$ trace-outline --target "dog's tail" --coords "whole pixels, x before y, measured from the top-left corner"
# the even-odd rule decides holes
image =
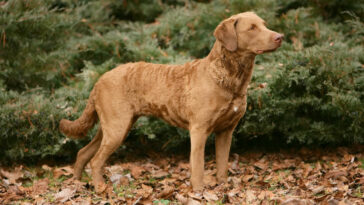
[[[70,137],[75,138],[81,138],[87,135],[88,130],[92,128],[97,121],[98,119],[94,103],[94,90],[92,90],[90,95],[85,109],[82,114],[77,120],[73,121],[68,120],[63,118],[60,122],[59,128],[61,132]]]

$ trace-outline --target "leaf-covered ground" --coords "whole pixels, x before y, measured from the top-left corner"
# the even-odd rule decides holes
[[[187,157],[156,157],[152,159],[142,159],[132,162],[115,162],[105,167],[105,177],[110,185],[106,192],[100,195],[95,194],[91,181],[90,175],[91,169],[87,167],[81,182],[72,180],[72,166],[52,167],[46,165],[35,167],[20,166],[0,169],[1,182],[0,187],[0,204],[139,204],[333,204],[364,204],[364,157],[363,146],[353,148],[339,148],[326,150],[312,150],[304,149],[271,153],[257,152],[249,152],[239,155],[233,153],[230,159],[228,184],[217,184],[214,176],[216,172],[215,163],[211,156],[207,157],[205,167],[205,190],[199,194],[191,191],[189,179],[189,166]]]

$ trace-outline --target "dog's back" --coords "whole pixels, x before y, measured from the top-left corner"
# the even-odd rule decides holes
[[[94,98],[96,105],[100,104],[100,101],[107,101],[107,103],[118,102],[122,101],[123,104],[128,103],[136,116],[146,115],[150,115],[162,118],[173,125],[188,129],[188,105],[186,98],[190,97],[190,92],[194,86],[196,79],[195,73],[198,72],[198,67],[201,66],[201,59],[181,65],[173,65],[157,64],[142,62],[123,64],[104,74],[95,85],[94,89],[96,90]]]

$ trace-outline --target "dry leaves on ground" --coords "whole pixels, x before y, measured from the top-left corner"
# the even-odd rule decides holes
[[[86,167],[82,182],[72,180],[72,170],[71,166],[59,167],[50,167],[46,165],[31,168],[20,166],[10,169],[0,168],[0,204],[138,204],[283,204],[287,205],[294,204],[364,204],[364,149],[359,149],[339,148],[330,151],[324,150],[312,150],[302,149],[298,151],[284,151],[276,153],[251,152],[239,155],[233,154],[230,161],[228,182],[224,184],[218,184],[215,177],[216,170],[214,161],[207,161],[205,165],[205,190],[199,194],[191,191],[189,179],[190,173],[187,159],[177,159],[177,157],[160,158],[155,160],[145,159],[136,162],[116,163],[105,167],[105,173],[109,187],[102,195],[95,195],[91,182],[90,168]]]

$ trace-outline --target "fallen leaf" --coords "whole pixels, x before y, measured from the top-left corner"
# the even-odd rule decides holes
[[[35,195],[37,195],[43,194],[47,191],[49,183],[49,179],[47,178],[43,178],[45,179],[42,179],[35,181],[32,187],[33,192],[32,193],[33,197]]]
[[[145,170],[143,167],[137,165],[135,166],[131,166],[130,168],[132,177],[135,179],[138,179]]]
[[[255,175],[245,175],[242,179],[243,182],[246,183],[250,181],[254,176]]]
[[[143,198],[145,199],[149,197],[153,191],[153,188],[147,185],[143,184],[141,185],[141,189],[138,189],[137,194]]]
[[[265,191],[263,191],[259,193],[257,197],[259,200],[264,200],[266,198],[266,194]]]
[[[141,199],[142,201],[142,196],[139,197],[131,204],[134,205],[140,204]]]
[[[327,194],[323,194],[325,195],[317,196],[314,198],[315,202],[321,202],[325,200],[329,195]]]
[[[22,168],[24,167],[21,165],[17,167],[13,170],[15,171],[10,172],[2,169],[0,169],[0,173],[2,176],[7,178],[9,182],[9,184],[16,184],[16,182],[18,179],[23,177]]]
[[[187,205],[199,205],[202,204],[198,201],[191,198],[189,198],[187,202]]]
[[[328,172],[325,176],[327,178],[332,178],[337,179],[342,176],[346,176],[347,174],[347,172],[343,170],[332,170]]]
[[[184,170],[188,170],[189,168],[189,163],[184,162],[180,162],[179,164],[178,162],[178,166],[177,169],[181,171]]]
[[[229,198],[235,197],[237,194],[241,192],[239,189],[240,188],[235,188],[231,190],[227,193],[227,194]]]
[[[231,177],[228,177],[228,182],[234,186],[239,186],[241,183],[241,179],[237,177],[233,177],[235,176]]]
[[[89,197],[85,199],[81,197],[79,197],[77,198],[71,202],[74,202],[71,204],[84,205],[90,205],[92,204],[92,200],[91,197]]]
[[[63,175],[65,176],[69,176],[73,174],[73,168],[70,166],[66,166],[58,168],[57,168],[53,170],[53,176],[54,178],[58,178]]]
[[[110,181],[111,181],[113,185],[120,185],[118,184],[125,185],[129,185],[129,177],[121,174],[114,174],[110,176]]]
[[[216,186],[217,185],[217,181],[215,176],[211,175],[205,175],[203,180],[205,185],[212,187]]]
[[[19,192],[16,186],[11,186],[7,192],[3,193],[0,194],[0,203],[3,204],[9,204],[10,201],[19,200],[23,198],[24,197],[24,193]]]
[[[161,192],[157,195],[157,198],[168,198],[173,194],[174,190],[175,189],[171,186],[165,186]]]
[[[70,198],[74,196],[75,191],[74,189],[66,188],[64,189],[60,192],[54,195],[55,200],[60,202],[63,203],[70,199]]]
[[[206,200],[210,202],[211,201],[217,201],[219,199],[217,195],[211,192],[207,191],[205,191],[204,193],[203,191],[203,196]]]
[[[313,194],[314,195],[324,192],[324,188],[326,187],[323,186],[320,186],[316,187],[312,189],[311,190]]]
[[[112,165],[104,168],[113,175],[114,174],[119,174],[123,172],[124,171],[123,167],[119,164],[115,164],[117,165]]]
[[[282,202],[281,205],[310,205],[313,204],[311,205],[315,204],[310,200],[302,199],[293,198],[289,198],[291,199],[288,199]]]
[[[168,172],[161,170],[159,170],[151,173],[153,174],[151,175],[153,178],[160,179],[168,176],[169,174]]]
[[[178,192],[175,196],[176,199],[183,204],[187,204],[188,202],[188,198],[184,197],[182,194],[178,194]]]
[[[272,168],[274,171],[282,169],[286,169],[294,167],[296,167],[295,164],[295,160],[291,159],[287,159],[282,162],[276,162],[278,161],[273,162]]]
[[[246,202],[249,204],[251,204],[256,200],[255,191],[251,190],[247,190],[246,193]]]
[[[364,185],[364,175],[362,178],[361,177],[357,183],[361,185]]]
[[[271,187],[269,186],[271,185],[267,182],[261,180],[255,183],[255,184],[259,186],[264,189]]]
[[[262,159],[254,163],[254,166],[262,170],[266,170],[268,168],[268,164],[265,159],[266,158],[262,158]]]
[[[235,153],[233,154],[234,160],[231,165],[231,169],[235,171],[238,171],[239,169],[239,155]]]
[[[42,169],[44,169],[46,171],[51,171],[52,169],[52,168],[45,164],[43,166],[42,164]]]
[[[188,195],[189,197],[194,199],[201,200],[202,200],[203,195],[202,194],[201,192],[189,192]]]
[[[14,193],[18,195],[24,195],[25,193],[22,189],[21,190],[22,186],[19,186],[13,185],[8,188],[8,192],[10,192]]]

